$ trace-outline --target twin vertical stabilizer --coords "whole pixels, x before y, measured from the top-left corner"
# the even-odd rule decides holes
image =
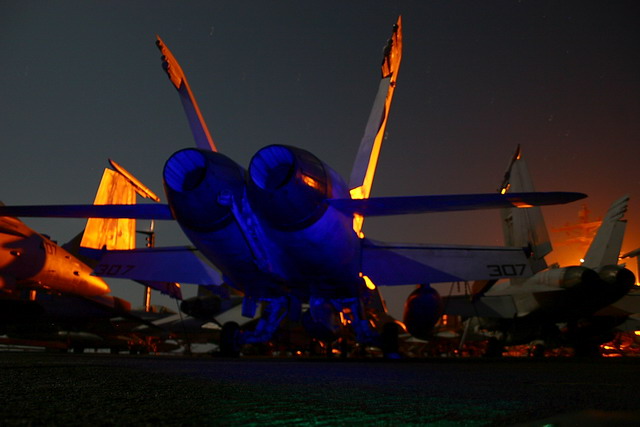
[[[540,207],[535,206],[525,209],[508,208],[501,211],[504,238],[506,246],[517,247],[526,247],[530,252],[531,266],[534,273],[545,269],[547,265],[544,257],[552,251],[552,247],[549,236]],[[518,146],[504,176],[499,192],[503,194],[510,192],[535,192],[531,177],[525,162],[521,155],[520,146]]]
[[[582,266],[594,269],[608,265],[617,265],[626,228],[627,221],[622,219],[627,209],[630,196],[626,195],[614,202],[609,209],[586,253],[584,259]]]
[[[402,55],[402,26],[400,16],[393,28],[393,32],[385,48],[381,71],[381,79],[378,90],[352,170],[349,182],[350,194],[353,199],[364,199],[369,198],[377,164],[385,132],[387,121],[395,87]],[[360,215],[354,215],[354,231],[360,235],[364,218]]]

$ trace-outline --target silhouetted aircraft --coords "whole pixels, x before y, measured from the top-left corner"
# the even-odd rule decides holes
[[[380,300],[376,286],[383,286],[465,280],[482,280],[531,275],[527,252],[523,248],[400,244],[390,244],[367,239],[362,232],[364,217],[374,216],[512,207],[565,203],[586,197],[579,193],[518,193],[369,198],[402,55],[402,31],[399,17],[384,51],[380,84],[348,184],[326,164],[309,152],[292,146],[270,145],[253,155],[248,171],[217,150],[180,65],[159,37],[156,43],[162,53],[163,67],[179,94],[198,148],[186,148],[175,153],[166,161],[163,176],[168,205],[15,207],[1,211],[20,216],[98,217],[176,220],[195,248],[139,249],[132,251],[104,251],[95,273],[104,276],[204,284],[227,284],[243,292],[242,315],[253,318],[260,304],[263,311],[255,330],[238,332],[237,322],[228,322],[223,328],[222,348],[233,355],[241,344],[268,341],[284,317],[299,319],[302,315],[302,304],[308,304],[305,323],[312,331],[335,331],[344,324],[351,325],[360,343],[380,343],[380,338],[365,307]],[[429,329],[438,318],[440,297],[430,288],[426,287],[411,296],[412,315],[406,319],[416,329]],[[215,277],[202,264],[203,259],[215,265],[222,273]]]
[[[540,208],[536,207],[525,210],[515,209],[504,210],[502,217],[506,244],[510,246],[525,247],[531,252],[530,261],[533,274],[529,277],[513,278],[507,281],[479,281],[464,291],[466,295],[447,298],[445,305],[447,314],[469,317],[467,328],[486,331],[503,345],[528,343],[540,339],[548,345],[571,345],[579,352],[592,352],[600,343],[608,341],[615,326],[624,320],[624,316],[603,315],[598,312],[624,297],[632,288],[635,282],[634,273],[617,263],[627,222],[622,218],[627,209],[629,197],[625,196],[612,203],[580,265],[564,267],[552,266],[548,269],[544,257],[551,252],[552,248]],[[510,164],[499,191],[533,191],[533,185],[525,162],[518,148]],[[435,287],[442,293],[453,295],[447,288],[449,285],[440,284]]]

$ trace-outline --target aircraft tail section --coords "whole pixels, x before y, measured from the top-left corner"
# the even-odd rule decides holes
[[[80,246],[95,249],[135,249],[135,229],[136,223],[135,219],[95,218],[88,218]],[[136,192],[124,177],[115,171],[105,168],[94,202],[95,205],[115,204],[120,205],[132,205],[136,203]]]
[[[402,35],[401,16],[393,27],[393,33],[385,48],[381,71],[381,79],[378,90],[358,151],[351,173],[349,184],[352,199],[365,199],[369,197],[384,136],[391,103],[393,96],[402,55]],[[363,216],[356,215],[354,219],[354,231],[359,234],[362,228]]]
[[[136,245],[136,220],[132,218],[88,218],[80,246],[84,248],[95,249],[120,250],[134,249]],[[136,195],[151,199],[157,202],[160,201],[159,197],[138,180],[129,172],[113,160],[108,160],[115,170],[105,168],[101,181],[94,200],[94,205],[136,205]]]
[[[530,262],[534,273],[545,269],[547,265],[544,257],[552,251],[552,247],[546,225],[540,207],[535,206],[525,209],[518,209],[508,208],[501,211],[504,238],[506,246],[519,247],[526,247],[530,252]],[[531,176],[518,146],[516,151],[505,173],[503,181],[499,189],[500,194],[510,192],[535,192]]]
[[[177,60],[159,36],[156,36],[156,44],[162,55],[162,65],[170,80],[179,93],[181,101],[187,117],[189,125],[198,148],[215,152],[217,150],[208,128],[199,108],[185,75]]]
[[[621,249],[627,221],[622,219],[627,209],[630,196],[626,195],[614,202],[609,209],[598,230],[584,258],[583,266],[594,269],[608,265],[617,265]]]

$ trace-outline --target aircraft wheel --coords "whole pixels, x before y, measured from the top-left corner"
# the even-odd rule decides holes
[[[542,358],[545,356],[545,352],[546,348],[543,344],[535,344],[530,351],[530,357],[537,358]]]
[[[381,349],[383,352],[385,358],[396,358],[399,354],[399,339],[398,339],[400,330],[398,324],[394,322],[391,322],[384,325],[382,332],[380,336],[381,344]]]
[[[226,322],[222,327],[220,338],[220,352],[221,356],[226,357],[239,357],[240,350],[238,341],[238,337],[240,332],[240,328],[237,322]]]

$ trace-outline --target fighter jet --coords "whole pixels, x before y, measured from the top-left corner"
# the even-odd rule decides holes
[[[564,267],[554,266],[548,267],[544,257],[550,253],[552,248],[540,208],[536,207],[525,210],[508,209],[502,212],[503,227],[506,245],[527,248],[533,274],[529,277],[512,278],[507,281],[479,281],[461,289],[463,295],[456,295],[447,284],[434,285],[440,292],[452,296],[445,301],[445,313],[470,318],[467,322],[467,328],[488,331],[490,336],[499,338],[501,344],[520,344],[542,339],[548,345],[564,344],[574,346],[579,353],[594,353],[596,347],[602,342],[606,342],[614,326],[624,320],[615,316],[595,315],[601,310],[624,297],[632,288],[635,282],[634,273],[617,263],[627,222],[622,217],[627,209],[629,197],[625,196],[612,203],[580,265]],[[533,185],[525,162],[518,147],[505,175],[499,192],[518,191],[533,191]]]
[[[37,342],[46,346],[71,347],[78,351],[86,347],[97,347],[119,348],[128,346],[126,332],[111,323],[112,319],[125,316],[137,325],[145,322],[131,315],[129,302],[110,294],[110,287],[103,279],[92,274],[96,261],[83,255],[79,248],[131,249],[135,247],[135,220],[90,218],[83,232],[67,244],[61,246],[47,236],[36,232],[16,217],[0,217],[0,331],[9,335],[10,342],[31,343]],[[135,204],[136,193],[154,200],[159,198],[118,164],[110,161],[115,170],[105,168],[93,204],[115,203],[120,204]],[[176,294],[175,284],[151,283],[162,291]]]
[[[364,237],[363,218],[374,216],[512,207],[565,203],[585,197],[582,193],[516,193],[370,198],[371,188],[396,84],[402,55],[402,23],[399,17],[384,50],[380,83],[349,181],[345,181],[325,163],[304,149],[282,145],[270,145],[256,152],[247,170],[217,150],[182,68],[159,36],[156,43],[162,54],[163,67],[181,98],[197,147],[179,150],[167,160],[162,174],[168,205],[12,207],[0,211],[20,216],[99,217],[175,220],[196,248],[140,249],[132,251],[104,251],[95,273],[102,276],[216,285],[224,283],[243,292],[242,315],[251,318],[263,307],[256,329],[239,331],[237,323],[229,321],[223,329],[221,346],[234,355],[242,344],[268,341],[285,316],[295,319],[301,318],[303,303],[310,308],[305,313],[310,330],[337,330],[343,324],[351,325],[359,343],[380,343],[379,325],[372,325],[365,306],[380,299],[376,287],[461,280],[482,280],[532,275],[527,252],[524,248],[399,244],[378,242]],[[409,321],[427,329],[437,320],[439,296],[426,287],[412,297],[416,311]],[[204,271],[203,260],[217,267],[220,272],[217,277]]]

